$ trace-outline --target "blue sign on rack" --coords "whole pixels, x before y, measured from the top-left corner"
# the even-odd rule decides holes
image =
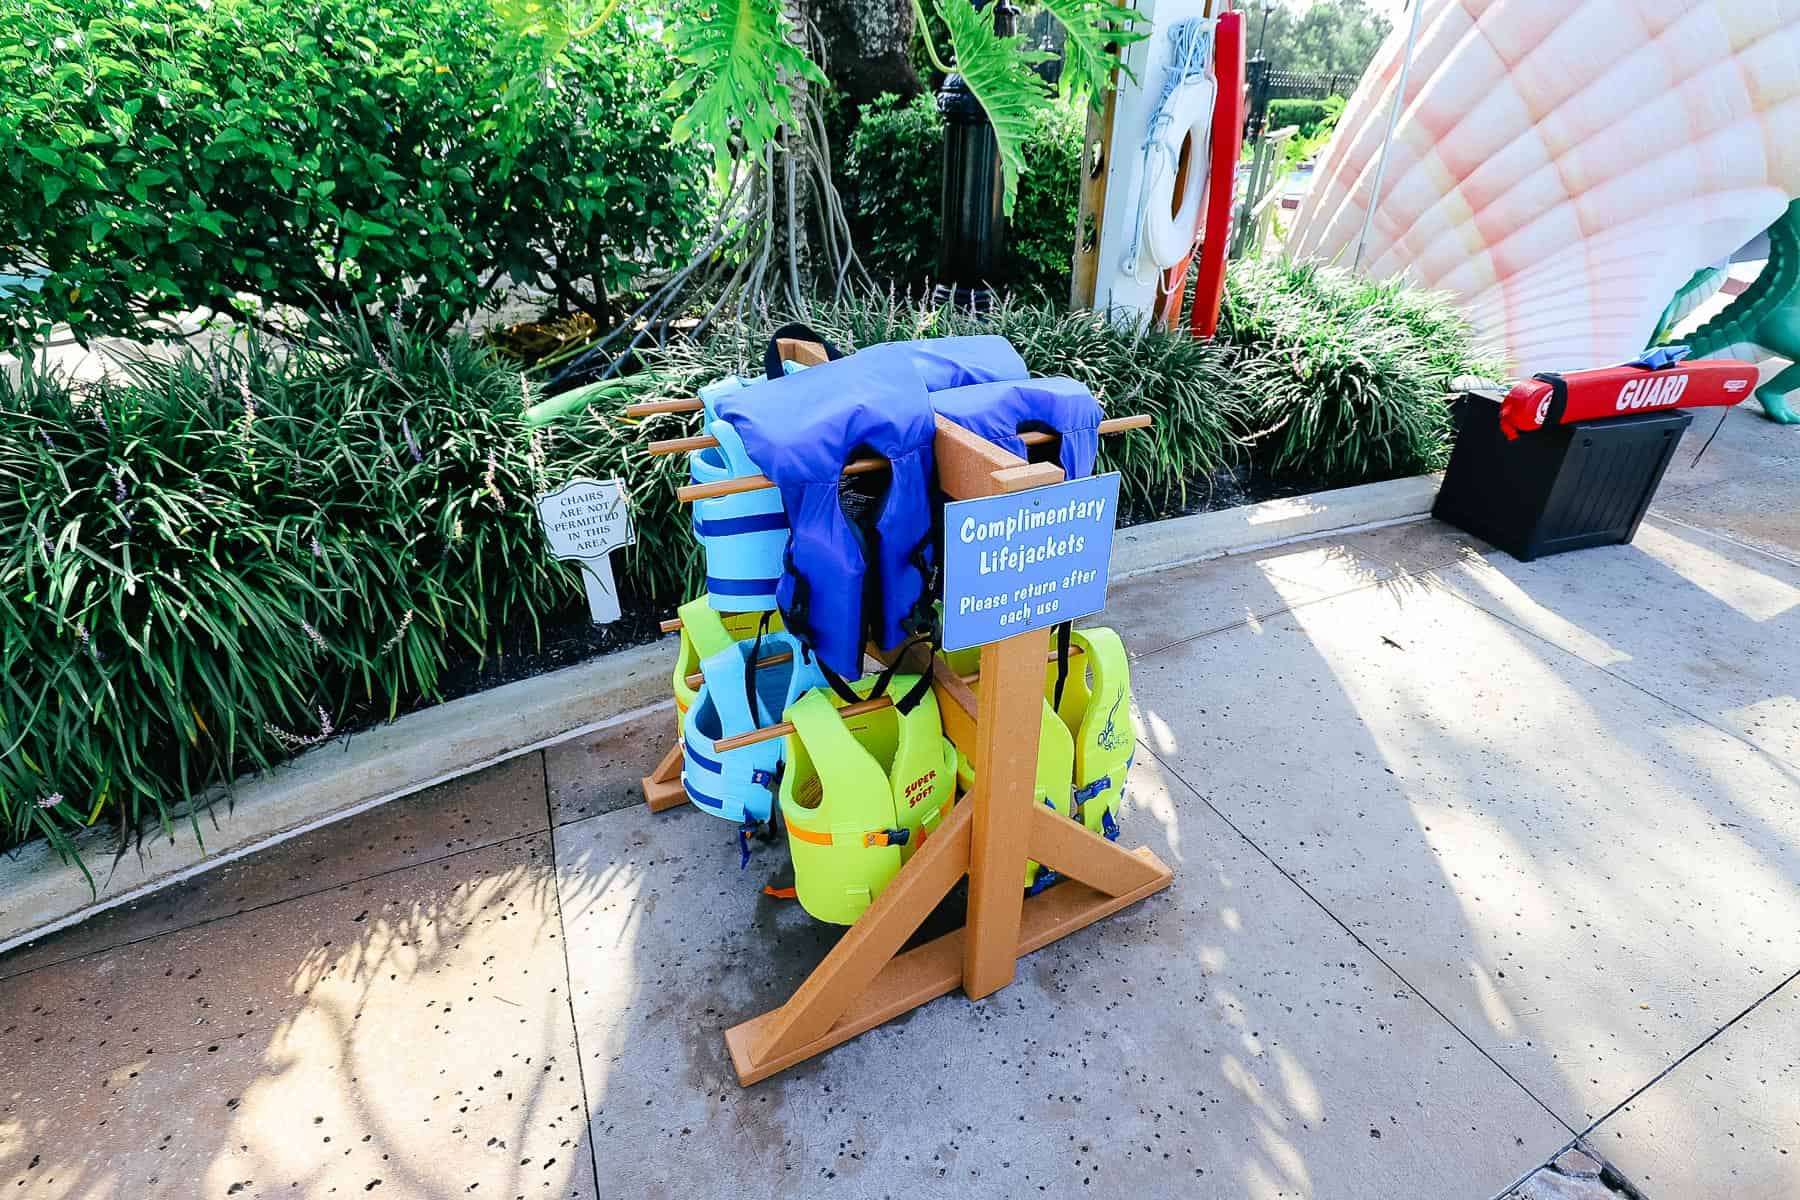
[[[961,650],[1092,614],[1104,609],[1120,482],[1119,474],[1113,473],[1009,494],[948,503],[944,510],[944,646]]]

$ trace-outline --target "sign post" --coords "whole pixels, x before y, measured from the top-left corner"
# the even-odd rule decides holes
[[[579,562],[593,622],[599,625],[619,620],[621,612],[609,554],[614,550],[635,544],[636,536],[622,482],[616,478],[603,481],[576,477],[555,491],[539,497],[535,503],[551,552],[559,560]]]

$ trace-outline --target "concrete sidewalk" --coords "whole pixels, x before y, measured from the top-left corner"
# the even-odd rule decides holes
[[[1654,1200],[1772,1200],[1800,1194],[1800,659],[1800,435],[1741,409],[1696,469],[1686,465],[1710,428],[1703,413],[1636,544],[1521,564],[1430,521],[1170,570],[1117,585],[1108,617],[1132,648],[1141,745],[1124,830],[1176,868],[1174,888],[1023,961],[1016,984],[981,1004],[952,995],[756,1088],[734,1083],[721,1030],[782,1000],[829,946],[833,931],[759,892],[786,857],[767,849],[740,874],[728,827],[694,810],[648,815],[632,788],[670,738],[660,719],[524,758],[289,843],[0,959],[0,1193],[21,1197],[479,1197],[900,1196],[1359,1197],[1492,1200],[1581,1137],[1590,1154],[1522,1185],[1531,1197],[1619,1194],[1574,1163],[1601,1164]]]

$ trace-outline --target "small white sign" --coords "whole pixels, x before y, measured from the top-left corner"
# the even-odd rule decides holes
[[[602,624],[618,620],[621,615],[610,557],[612,551],[635,543],[636,537],[623,484],[619,479],[600,481],[577,477],[551,493],[536,498],[536,507],[553,557],[580,562],[593,623]]]

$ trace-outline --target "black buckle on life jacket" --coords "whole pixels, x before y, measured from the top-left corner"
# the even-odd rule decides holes
[[[738,846],[740,853],[740,870],[746,869],[752,853],[751,838],[766,844],[772,843],[778,836],[776,823],[779,804],[772,806],[770,819],[765,822],[750,818],[741,823],[736,831]]]
[[[911,830],[904,828],[873,831],[864,834],[864,847],[888,846],[905,846],[910,840]]]

